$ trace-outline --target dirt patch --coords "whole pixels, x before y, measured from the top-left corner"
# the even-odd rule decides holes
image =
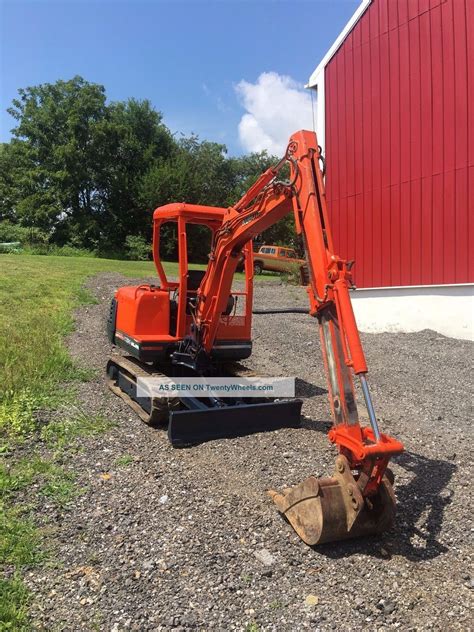
[[[302,543],[266,497],[265,489],[297,483],[310,474],[331,474],[335,453],[325,435],[330,419],[316,323],[305,315],[254,316],[254,354],[247,364],[262,373],[298,376],[308,395],[304,402],[305,427],[213,442],[184,450],[173,450],[168,443],[165,432],[146,427],[122,401],[107,391],[102,371],[111,348],[104,333],[107,310],[115,288],[131,281],[108,273],[92,279],[87,285],[100,302],[80,309],[68,348],[81,364],[98,370],[98,378],[80,386],[80,403],[86,412],[101,413],[117,424],[100,438],[87,439],[70,464],[85,491],[64,511],[54,516],[57,565],[32,570],[25,579],[35,596],[32,612],[35,628],[74,630],[160,630],[197,628],[201,630],[400,629],[467,629],[472,601],[472,516],[467,497],[471,472],[469,396],[472,391],[471,365],[473,344],[449,339],[430,331],[406,335],[396,334],[362,335],[369,364],[373,396],[383,429],[402,439],[408,449],[394,464],[399,511],[395,528],[381,537],[328,545],[313,550]],[[297,287],[257,285],[255,301],[259,307],[304,305],[305,293]]]

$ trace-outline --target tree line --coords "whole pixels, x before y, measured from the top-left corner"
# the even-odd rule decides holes
[[[162,114],[147,100],[130,99],[118,102],[107,102],[105,87],[76,76],[70,80],[20,89],[8,111],[16,121],[10,142],[0,144],[0,241],[16,240],[49,247],[66,247],[93,252],[99,256],[148,257],[151,235],[152,211],[158,206],[177,201],[226,207],[235,203],[261,173],[278,160],[264,152],[229,158],[225,145],[200,139],[196,135],[176,137],[164,124]],[[291,218],[287,218],[264,234],[264,242],[297,245]],[[208,244],[198,236],[190,241],[190,257],[197,261],[206,259]],[[176,238],[170,229],[163,241],[164,256],[173,259],[176,254]]]

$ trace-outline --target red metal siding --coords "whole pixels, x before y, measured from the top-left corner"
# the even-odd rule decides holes
[[[474,0],[374,0],[325,69],[326,119],[327,197],[337,251],[347,259],[356,259],[355,278],[358,287],[440,284],[474,282],[472,251],[474,244],[473,228],[474,170]]]

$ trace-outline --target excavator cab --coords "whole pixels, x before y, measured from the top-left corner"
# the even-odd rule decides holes
[[[191,226],[203,226],[209,229],[212,242],[216,232],[222,225],[227,209],[185,204],[170,204],[155,209],[153,219],[153,257],[160,284],[142,284],[138,286],[124,286],[117,291],[111,305],[108,326],[109,340],[141,362],[160,364],[168,360],[189,332],[192,324],[192,315],[198,291],[207,271],[190,267],[188,259],[188,235]],[[244,269],[245,277],[243,289],[232,289],[220,318],[218,331],[211,355],[214,360],[233,361],[249,358],[252,349],[251,332],[253,286],[253,267],[251,243],[245,245],[238,260],[244,256]],[[163,238],[163,228],[171,223],[175,225],[177,234],[178,278],[170,281],[165,271],[160,254],[160,244]]]

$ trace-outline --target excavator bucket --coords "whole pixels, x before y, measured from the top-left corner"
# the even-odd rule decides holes
[[[395,500],[391,483],[386,475],[375,495],[368,498],[364,498],[351,472],[347,459],[341,455],[336,459],[336,470],[333,477],[317,479],[313,475],[295,487],[286,489],[281,493],[272,490],[268,492],[280,512],[284,515],[301,539],[307,544],[312,546],[328,542],[380,533],[391,527],[395,514]]]

